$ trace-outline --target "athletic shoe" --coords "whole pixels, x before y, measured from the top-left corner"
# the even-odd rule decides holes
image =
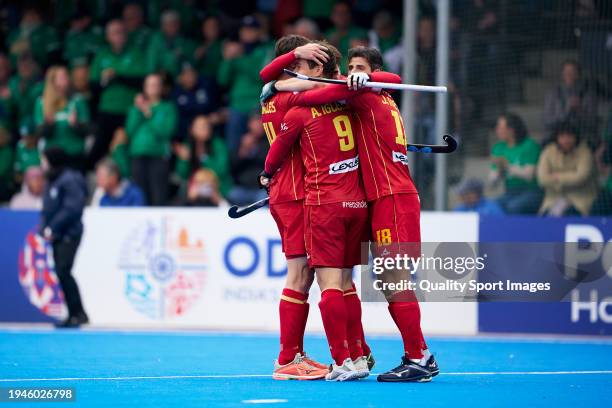
[[[369,376],[370,372],[368,367],[367,358],[368,357],[363,356],[353,360],[353,363],[355,367],[360,374],[359,378],[365,378]]]
[[[284,365],[280,365],[276,359],[274,362],[274,367],[273,378],[277,380],[315,380],[324,378],[329,370],[325,369],[316,368],[305,362],[302,356],[298,352],[293,361]]]
[[[304,362],[305,362],[313,367],[326,370],[326,373],[329,369],[329,366],[318,362],[309,358],[305,352],[302,354]]]
[[[375,360],[371,352],[370,352],[368,356],[367,357],[367,363],[369,371],[373,371],[372,370],[375,365]]]
[[[418,363],[413,362],[404,356],[403,355],[401,364],[395,368],[382,374],[378,375],[377,380],[380,382],[428,382],[432,380],[432,375],[427,367],[419,365]]]
[[[88,316],[84,313],[74,316],[70,316],[62,322],[57,322],[53,325],[57,328],[77,328],[84,324],[88,324],[89,320]]]
[[[433,355],[431,355],[427,361],[426,365],[425,366],[430,372],[431,376],[434,377],[438,375],[439,373],[439,367]]]
[[[350,381],[359,379],[361,374],[357,369],[350,358],[347,358],[340,367],[334,363],[330,367],[330,371],[325,377],[326,381]]]

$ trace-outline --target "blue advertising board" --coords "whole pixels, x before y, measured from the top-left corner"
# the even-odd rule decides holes
[[[494,217],[480,216],[479,241],[481,246],[486,247],[487,243],[515,242],[538,243],[550,243],[579,242],[576,250],[583,253],[574,254],[573,260],[583,264],[573,265],[578,269],[583,268],[600,270],[599,279],[581,283],[569,293],[566,301],[526,302],[479,302],[479,332],[514,333],[544,333],[567,334],[612,335],[612,295],[610,289],[612,285],[612,218],[551,218],[529,217]],[[557,255],[558,265],[568,265],[567,254],[560,250]],[[527,272],[534,275],[535,281],[540,271],[535,268]],[[601,245],[593,245],[594,242],[604,243]],[[517,275],[525,274],[521,270]]]

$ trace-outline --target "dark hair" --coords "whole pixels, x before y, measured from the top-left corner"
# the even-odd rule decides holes
[[[527,139],[528,133],[527,128],[524,122],[519,115],[511,112],[507,112],[499,116],[507,121],[507,126],[513,130],[515,136],[515,140],[517,144],[521,143],[526,137]]]
[[[322,75],[326,78],[331,78],[335,75],[337,67],[337,61],[333,51],[329,47],[327,44],[323,44],[327,47],[325,51],[329,58],[323,65],[323,70]],[[315,62],[307,59],[308,66],[312,69],[319,65]]]
[[[553,134],[554,136],[554,141],[556,141],[559,135],[564,134],[570,134],[574,135],[576,140],[577,145],[580,141],[580,134],[579,129],[573,122],[569,121],[564,121],[559,123],[555,126]]]
[[[349,49],[348,58],[349,62],[352,58],[359,57],[364,58],[368,63],[373,71],[380,70],[383,68],[383,59],[382,55],[379,50],[372,47],[365,47],[362,46]]]
[[[293,50],[298,47],[308,44],[311,41],[307,38],[299,35],[295,35],[287,35],[282,37],[278,40],[275,45],[275,54],[277,57],[281,55],[285,54]]]

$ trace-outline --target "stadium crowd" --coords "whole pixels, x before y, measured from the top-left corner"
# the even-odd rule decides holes
[[[113,1],[50,1],[3,4],[3,50],[0,56],[0,203],[8,203],[13,208],[39,208],[45,177],[40,168],[40,152],[47,147],[60,147],[67,153],[67,165],[82,171],[95,186],[91,205],[111,206],[164,205],[210,206],[250,203],[266,195],[257,185],[257,175],[263,166],[268,146],[260,121],[260,69],[274,57],[274,39],[291,32],[313,39],[327,39],[346,56],[350,48],[365,44],[381,49],[388,71],[401,73],[401,3],[390,1],[278,1],[198,2],[189,0]],[[547,95],[544,121],[549,137],[543,145],[531,138],[521,118],[509,112],[500,116],[495,131],[499,140],[491,150],[491,174],[488,180],[467,180],[456,189],[462,203],[457,210],[528,214],[565,215],[611,214],[612,210],[612,115],[603,131],[596,128],[592,115],[597,99],[582,79],[578,63],[569,60],[562,66],[562,82]],[[451,69],[451,129],[459,127],[468,91],[475,77],[483,81],[492,79],[489,72],[480,72],[476,66],[467,67],[466,44],[470,54],[492,59],[496,49],[489,36],[500,29],[496,1],[461,0],[453,19],[451,38],[467,39],[453,42]],[[433,84],[435,75],[435,26],[431,2],[422,1],[418,30],[417,84]],[[417,94],[415,132],[425,135],[419,142],[434,143],[434,96]],[[504,183],[506,192],[495,201],[483,198],[483,184]],[[479,94],[470,93],[471,105],[478,106]]]

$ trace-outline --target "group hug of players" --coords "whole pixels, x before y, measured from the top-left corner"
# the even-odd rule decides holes
[[[323,85],[288,77],[282,69],[287,68],[311,77],[342,78],[338,66],[341,55],[332,45],[322,42],[312,42],[303,37],[291,35],[279,39],[276,45],[276,58],[259,74],[265,83],[261,98],[263,126],[271,145],[259,183],[269,191],[271,213],[277,224],[288,266],[287,280],[280,299],[280,353],[274,365],[273,379],[284,379],[346,381],[367,377],[375,363],[365,338],[361,318],[361,305],[352,278],[352,267],[361,264],[361,243],[373,240],[378,255],[390,255],[394,243],[420,243],[420,207],[418,194],[411,178],[407,163],[406,135],[399,110],[390,95],[382,90],[363,87],[368,80],[401,83],[400,76],[381,71],[383,62],[380,52],[373,48],[360,47],[349,50],[347,85]],[[439,372],[435,359],[428,349],[421,330],[419,305],[412,292],[385,293],[389,311],[401,334],[404,346],[404,354],[400,365],[378,376],[378,382],[428,382]],[[309,309],[308,294],[315,276],[321,291],[320,311],[333,362],[329,367],[309,358],[303,350],[303,339]]]

